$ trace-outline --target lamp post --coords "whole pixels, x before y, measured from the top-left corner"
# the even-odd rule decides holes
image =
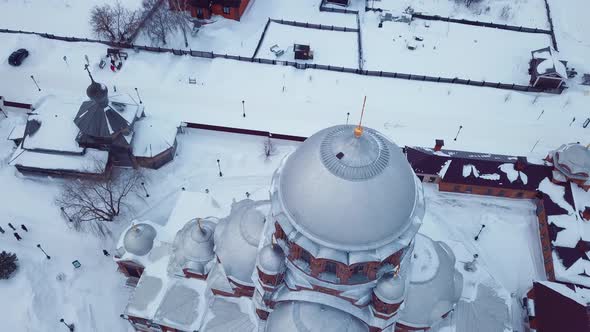
[[[140,102],[141,105],[143,103],[141,97],[140,96],[137,88],[135,88],[136,93]]]
[[[65,215],[68,220],[68,221],[73,222],[72,218],[69,216],[65,210],[66,209],[62,206],[61,208],[60,206],[60,209],[64,215]]]
[[[457,133],[454,139],[454,141],[457,141],[458,136],[462,129],[462,125],[460,125]]]
[[[43,250],[43,249],[40,244],[37,244],[37,246],[45,255],[48,260],[52,258]]]
[[[346,125],[348,125],[350,113],[351,112],[347,112]]]
[[[219,172],[219,176],[221,177],[223,176],[220,166],[220,161],[221,160],[217,159],[217,163]]]
[[[244,119],[246,117],[245,110],[245,100],[242,100],[243,115]]]
[[[70,332],[74,332],[75,328],[74,329],[74,324],[68,324],[63,320],[65,319],[61,318],[60,321],[62,323],[68,328]]]
[[[142,186],[146,194],[146,197],[150,197],[150,196],[145,186],[145,183],[143,182],[141,182],[141,186]]]
[[[30,76],[34,83],[38,89],[38,91],[41,91],[41,89],[38,84],[33,75]]]
[[[480,235],[482,231],[485,227],[485,224],[483,224],[480,229],[476,236],[474,238],[475,241],[478,241]]]

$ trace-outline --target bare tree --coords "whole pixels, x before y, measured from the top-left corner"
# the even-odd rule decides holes
[[[152,13],[145,23],[145,31],[148,37],[156,44],[167,44],[167,36],[179,30],[183,33],[185,45],[188,48],[188,42],[187,33],[192,27],[193,22],[189,12],[185,10],[188,6],[188,0],[170,0],[163,3],[158,0],[143,0],[143,9],[144,13]]]
[[[187,31],[190,31],[193,27],[193,19],[187,9],[190,9],[189,4],[190,0],[170,0],[171,11],[173,18],[173,23],[176,27],[176,28],[180,29],[183,34],[185,45],[185,47],[189,47],[187,35]]]
[[[273,155],[276,153],[276,148],[270,137],[269,137],[264,141],[263,146],[263,150],[265,157],[267,160]]]
[[[161,43],[166,45],[168,35],[176,30],[175,21],[173,11],[163,4],[158,0],[143,0],[143,7],[144,13],[152,13],[150,17],[145,22],[144,28],[147,35],[155,45]]]
[[[119,0],[117,0],[113,5],[107,4],[100,6],[95,6],[91,11],[90,23],[93,31],[97,36],[108,39],[112,41],[119,41],[121,42],[128,41],[139,26],[140,19],[140,13],[129,9],[123,6]]]
[[[63,184],[61,195],[56,199],[56,203],[62,210],[72,223],[75,229],[80,230],[86,225],[91,225],[93,231],[97,231],[103,235],[107,232],[100,222],[110,222],[123,211],[129,207],[125,200],[133,193],[137,193],[144,180],[142,172],[138,170],[114,170],[110,177],[103,179],[84,180],[80,179],[68,181]]]

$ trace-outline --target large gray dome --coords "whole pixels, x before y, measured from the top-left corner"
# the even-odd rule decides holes
[[[126,251],[138,256],[142,256],[146,254],[151,250],[153,246],[153,242],[156,236],[156,231],[153,226],[144,223],[140,223],[133,226],[126,232],[124,239],[124,247]]]
[[[268,332],[364,332],[368,332],[368,327],[361,321],[355,317],[345,312],[332,307],[321,304],[301,301],[279,302],[270,314],[267,321],[265,331]]]
[[[358,139],[353,132],[355,127],[351,125],[341,125],[325,129],[308,138],[299,148],[288,157],[275,177],[279,185],[279,199],[283,209],[290,217],[293,226],[307,237],[321,245],[342,250],[358,250],[375,249],[393,241],[403,233],[411,224],[416,206],[424,206],[417,193],[419,184],[407,160],[399,147],[376,131],[365,127],[364,132]]]

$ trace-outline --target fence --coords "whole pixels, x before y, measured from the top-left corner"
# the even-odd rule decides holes
[[[188,122],[184,122],[185,126],[189,128],[207,130],[220,132],[224,132],[240,134],[278,139],[299,142],[306,141],[307,137],[289,135],[256,130],[239,128],[222,126],[210,125],[199,123]]]
[[[550,7],[548,1],[549,0],[544,0],[545,4],[547,17],[550,27],[551,35],[554,49],[557,51],[558,51],[557,41],[555,36],[554,27],[552,19]]]
[[[357,32],[360,30],[357,28],[351,28],[328,25],[317,24],[297,22],[298,21],[292,21],[271,19],[271,21],[280,24],[298,27],[309,28],[314,29],[334,31],[347,32]]]
[[[445,83],[494,88],[499,89],[529,92],[541,92],[557,94],[563,92],[564,88],[546,90],[529,86],[496,82],[475,81],[468,79],[437,77],[393,72],[379,71],[372,71],[355,68],[350,68],[326,65],[293,62],[232,55],[201,51],[185,50],[135,45],[127,43],[112,42],[72,37],[64,37],[41,33],[0,29],[0,33],[21,33],[37,35],[46,38],[60,40],[70,42],[90,42],[99,43],[115,47],[148,51],[153,52],[163,52],[172,53],[176,55],[189,55],[194,57],[209,58],[221,58],[254,63],[259,63],[277,65],[292,66],[298,69],[315,69],[349,73],[367,76],[383,77],[440,83]]]
[[[267,31],[269,26],[271,22],[271,20],[269,17],[262,33],[257,45],[257,46],[253,55],[252,58],[255,58],[261,46]]]
[[[356,16],[356,20],[358,29],[357,33],[358,49],[358,67],[361,71],[363,69],[363,65],[364,61],[363,58],[362,39],[361,27],[360,22],[360,18],[358,14]]]
[[[32,110],[33,108],[34,107],[30,104],[15,102],[5,100],[1,95],[0,98],[0,106],[2,105],[2,101],[4,106],[18,108]]]

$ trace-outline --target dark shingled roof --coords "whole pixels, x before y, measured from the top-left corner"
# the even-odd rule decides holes
[[[590,327],[590,321],[587,307],[568,297],[542,284],[535,282],[533,287],[535,296],[534,302],[537,327],[536,331],[539,332],[585,331],[589,331]]]
[[[229,7],[235,7],[233,8],[240,7],[241,3],[241,0],[212,0],[212,4],[216,4]]]
[[[433,174],[437,174],[447,160],[451,159],[452,161],[443,179],[443,182],[512,189],[534,191],[536,191],[541,181],[546,178],[551,178],[552,172],[552,167],[545,165],[527,164],[522,173],[526,174],[527,178],[526,185],[519,177],[512,183],[504,172],[500,171],[499,166],[508,163],[514,165],[519,157],[513,156],[481,153],[451,150],[442,150],[436,153],[431,149],[416,147],[406,147],[407,158],[416,173]],[[473,176],[463,177],[463,167],[467,165],[472,165],[478,170],[480,174],[492,174],[496,173],[500,176],[500,180],[491,180]]]

